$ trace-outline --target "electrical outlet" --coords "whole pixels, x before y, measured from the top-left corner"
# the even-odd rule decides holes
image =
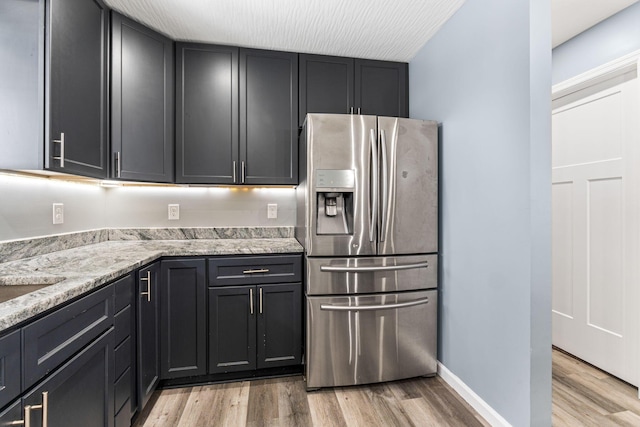
[[[277,204],[268,204],[267,209],[267,218],[270,219],[277,219]]]
[[[62,203],[53,203],[53,224],[63,224],[64,222],[64,204]]]
[[[168,207],[168,219],[171,220],[179,220],[179,204],[169,204]]]

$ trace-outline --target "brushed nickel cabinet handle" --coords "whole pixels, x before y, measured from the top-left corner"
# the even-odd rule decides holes
[[[250,288],[250,314],[252,315],[254,314],[253,303],[253,288]]]
[[[115,153],[115,158],[116,166],[115,170],[116,176],[117,178],[121,178],[121,154],[119,151]]]
[[[243,270],[243,274],[250,274],[263,273],[267,273],[271,270],[263,268],[261,269],[255,269]]]
[[[232,169],[233,183],[235,183],[237,182],[236,169],[236,160],[232,161]]]
[[[64,169],[65,148],[65,137],[64,132],[62,132],[59,140],[53,140],[53,143],[59,143],[60,145],[60,156],[53,156],[53,159],[61,161],[60,162],[60,167]]]
[[[145,292],[141,292],[140,295],[142,296],[146,295],[148,300],[146,301],[151,302],[151,270],[147,270],[147,277],[140,278],[141,281],[146,281],[147,283],[147,291]]]
[[[42,404],[36,405],[29,405],[25,406],[24,411],[24,421],[17,421],[9,425],[19,425],[24,423],[25,427],[31,427],[31,409],[42,409],[42,427],[48,427],[48,392],[44,391],[46,392],[42,392]]]
[[[241,183],[243,184],[245,183],[246,175],[246,165],[245,161],[241,161]]]
[[[262,314],[263,312],[263,288],[259,288],[259,313]]]

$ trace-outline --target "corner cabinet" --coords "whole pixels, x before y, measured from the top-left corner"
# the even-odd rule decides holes
[[[112,177],[118,179],[168,183],[173,182],[174,156],[174,131],[173,127],[174,115],[174,45],[173,41],[150,29],[117,13],[112,12],[111,23],[111,131]]]
[[[302,362],[302,308],[301,259],[300,255],[280,255],[278,256],[229,257],[211,258],[209,262],[209,373],[216,374],[297,365]]]
[[[299,72],[300,93],[299,124],[302,125],[307,113],[361,114],[397,117],[408,117],[408,63],[403,63],[306,54],[301,54]]]
[[[39,1],[3,0],[0,4],[0,42],[3,47],[0,53],[0,61],[11,66],[1,67],[0,76],[0,126],[3,130],[0,169],[42,169],[105,179],[108,166],[107,111],[108,94],[107,89],[107,37],[109,29],[108,10],[101,0],[57,0]]]
[[[298,136],[297,132],[298,72],[297,54],[201,44],[178,43],[176,57],[176,183],[274,185],[297,185],[297,154]]]

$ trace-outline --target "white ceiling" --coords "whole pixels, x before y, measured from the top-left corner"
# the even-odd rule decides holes
[[[110,7],[176,40],[290,51],[407,62],[411,60],[419,50],[463,4],[464,0],[202,0],[105,0]],[[639,0],[552,0],[553,48],[632,4]]]
[[[552,39],[553,47],[555,47],[623,9],[638,1],[639,0],[552,0],[552,22],[553,34]]]
[[[176,40],[201,42],[288,51],[409,62],[419,50],[459,8],[466,0],[214,0],[105,0],[110,7]]]

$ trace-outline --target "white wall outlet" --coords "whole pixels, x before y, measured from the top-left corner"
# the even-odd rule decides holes
[[[171,220],[179,220],[179,204],[169,204],[168,207],[168,219]]]
[[[64,222],[64,204],[62,203],[53,203],[53,224],[63,224]]]
[[[277,204],[268,204],[267,207],[267,218],[270,219],[277,219]]]

